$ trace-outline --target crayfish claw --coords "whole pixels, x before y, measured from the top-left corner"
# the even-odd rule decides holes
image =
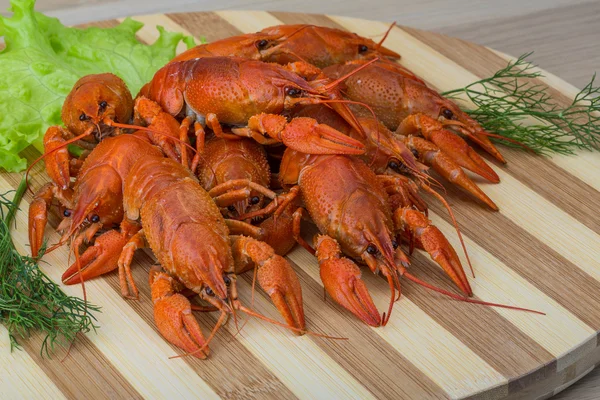
[[[207,358],[209,354],[209,348],[199,325],[196,319],[192,314],[191,304],[186,297],[178,293],[174,293],[174,279],[164,272],[158,272],[153,269],[150,275],[150,282],[154,307],[154,317],[158,330],[165,339],[174,345],[184,350],[191,355],[203,359]]]
[[[54,198],[53,183],[48,183],[41,188],[35,195],[33,201],[30,203],[28,217],[28,231],[32,257],[37,257],[44,240],[44,232],[47,222],[48,214],[48,210]]]
[[[123,248],[128,241],[129,237],[114,230],[110,230],[97,237],[93,246],[88,247],[79,259],[79,267],[77,261],[72,264],[62,275],[62,283],[69,285],[76,284],[115,270],[118,266],[119,257]]]
[[[312,118],[301,117],[299,118],[294,118],[285,128],[281,134],[282,142],[287,146],[304,153],[313,154],[346,154],[359,155],[364,153],[364,144],[357,140],[349,137],[329,126],[324,124],[320,124]]]
[[[411,233],[414,237],[417,245],[427,251],[431,257],[446,273],[463,293],[468,296],[472,296],[473,293],[461,263],[455,250],[441,231],[436,227],[419,211],[408,208],[405,208],[396,210],[394,217],[398,226],[405,226]]]
[[[358,317],[362,321],[371,326],[377,327],[381,325],[381,317],[364,283],[361,278],[361,272],[358,266],[348,258],[340,257],[340,249],[338,243],[333,239],[327,236],[322,235],[318,235],[315,239],[316,254],[319,262],[321,279],[328,294],[339,304]]]
[[[271,298],[274,304],[289,326],[296,328],[295,333],[300,334],[305,330],[305,319],[303,307],[302,291],[300,282],[295,272],[287,260],[276,254],[272,247],[265,243],[252,238],[242,236],[235,239],[232,247],[234,259],[236,263],[236,272],[244,271],[251,265],[256,265],[258,282],[261,287]]]

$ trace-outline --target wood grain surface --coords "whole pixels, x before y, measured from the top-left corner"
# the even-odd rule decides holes
[[[600,175],[588,173],[600,169],[600,156],[582,151],[577,157],[557,156],[545,158],[503,148],[508,165],[493,165],[502,182],[498,185],[481,183],[482,188],[502,209],[497,213],[487,211],[456,188],[446,185],[448,197],[463,231],[478,278],[470,280],[477,299],[531,307],[548,313],[544,316],[454,302],[408,282],[386,328],[368,328],[331,301],[323,302],[323,289],[314,257],[298,246],[289,256],[301,279],[309,329],[350,338],[346,341],[334,341],[311,337],[297,337],[277,327],[251,319],[239,336],[231,323],[213,342],[211,359],[204,361],[190,358],[168,359],[179,351],[163,340],[154,325],[146,274],[154,260],[148,252],[137,252],[134,276],[140,287],[140,301],[122,300],[116,275],[109,275],[87,283],[89,299],[104,308],[99,317],[100,330],[79,340],[63,363],[61,353],[52,359],[38,357],[39,338],[32,338],[22,351],[0,359],[0,368],[9,385],[0,385],[1,398],[43,397],[64,398],[158,398],[178,396],[189,398],[440,398],[514,399],[548,397],[591,370],[600,360],[598,333],[600,329],[600,214]],[[385,45],[402,54],[402,62],[438,90],[456,89],[505,65],[509,56],[466,42],[414,29],[395,27]],[[140,17],[148,25],[138,33],[141,40],[154,41],[156,24],[212,40],[281,23],[310,23],[346,29],[373,38],[387,31],[387,23],[340,17],[300,14],[220,11],[213,13],[175,14]],[[426,255],[415,253],[412,258],[414,274],[451,291],[451,284]],[[67,248],[49,254],[42,268],[57,282],[67,264]],[[386,282],[366,272],[364,277],[377,305],[383,309],[389,295]],[[550,75],[539,82],[550,86],[559,102],[567,103],[578,90]],[[434,202],[429,200],[432,221],[458,246],[446,212]],[[27,252],[26,212],[17,213],[16,241],[21,252]],[[269,317],[279,318],[267,295],[259,293],[255,308]],[[17,187],[19,174],[0,174],[0,190]],[[32,176],[33,189],[40,187],[48,178],[40,167]],[[242,301],[249,302],[251,277],[242,278]],[[206,331],[216,322],[215,315],[196,315]],[[64,287],[69,294],[80,295],[80,287]],[[59,235],[49,228],[48,239],[55,243]],[[26,210],[31,197],[29,193],[20,207]],[[37,157],[36,150],[27,150],[28,160]]]

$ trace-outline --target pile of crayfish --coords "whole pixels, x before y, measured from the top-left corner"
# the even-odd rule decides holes
[[[138,290],[131,271],[135,250],[149,246],[159,263],[150,270],[149,278],[157,328],[168,341],[199,358],[208,357],[208,344],[229,317],[239,311],[286,327],[299,334],[307,333],[299,278],[284,256],[297,242],[317,257],[323,285],[333,299],[369,326],[385,325],[400,294],[400,278],[406,278],[459,300],[491,305],[471,298],[473,293],[458,256],[442,232],[427,217],[427,205],[418,193],[425,190],[447,205],[433,187],[439,184],[427,173],[432,168],[439,176],[463,188],[494,211],[497,207],[463,170],[467,169],[494,183],[500,182],[495,172],[464,140],[464,136],[503,163],[503,158],[489,139],[490,134],[449,100],[442,97],[412,72],[395,63],[400,55],[369,39],[340,30],[308,25],[285,25],[198,46],[183,53],[159,70],[134,99],[121,79],[109,73],[83,77],[74,86],[62,108],[63,126],[50,127],[44,137],[46,171],[51,181],[37,191],[29,209],[29,239],[33,256],[39,255],[50,208],[56,204],[64,218],[57,228],[63,237],[50,250],[69,242],[76,259],[63,275],[64,284],[75,284],[118,269],[122,296],[137,299]],[[414,247],[424,249],[464,295],[457,295],[423,282],[407,271],[410,261],[401,245],[405,244],[411,254]],[[260,287],[268,294],[286,322],[276,322],[254,311],[238,298],[236,276],[252,270]],[[389,307],[380,315],[361,276],[358,262],[386,279],[390,290]],[[205,338],[192,310],[221,313],[209,337]],[[311,244],[301,236],[301,219],[310,218],[320,231]],[[69,143],[85,149],[77,158],[68,151]],[[202,305],[191,305],[189,296],[198,295]]]

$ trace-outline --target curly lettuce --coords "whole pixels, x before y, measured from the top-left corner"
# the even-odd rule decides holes
[[[84,29],[66,27],[58,20],[34,11],[35,0],[11,0],[12,17],[0,17],[0,36],[4,37],[6,47],[0,54],[0,166],[8,171],[20,171],[26,167],[26,160],[18,154],[33,143],[40,150],[43,136],[49,126],[62,124],[60,113],[65,97],[79,78],[88,74],[111,72],[122,78],[134,96],[144,83],[148,82],[157,70],[175,56],[177,44],[183,40],[189,47],[194,45],[192,38],[179,33],[167,32],[158,25],[159,37],[151,46],[136,40],[136,32],[142,28],[143,24],[128,18],[118,26],[111,28],[92,27]]]

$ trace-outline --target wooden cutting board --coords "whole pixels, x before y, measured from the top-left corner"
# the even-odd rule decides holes
[[[181,352],[163,340],[155,328],[148,285],[144,284],[152,259],[148,253],[137,252],[134,273],[141,291],[139,302],[121,299],[116,273],[86,283],[89,300],[101,307],[98,332],[80,337],[66,359],[61,351],[52,359],[39,357],[40,336],[24,342],[24,351],[9,352],[7,333],[1,325],[0,397],[93,398],[338,398],[463,398],[484,399],[549,397],[590,371],[600,360],[597,335],[600,328],[600,245],[600,155],[592,153],[547,158],[502,148],[509,164],[493,166],[503,182],[496,185],[480,183],[484,190],[501,207],[498,213],[488,211],[448,184],[448,197],[461,225],[477,276],[471,282],[477,299],[529,307],[548,313],[544,316],[458,303],[407,282],[386,328],[369,328],[329,300],[324,301],[316,260],[299,246],[289,256],[302,281],[308,329],[349,338],[342,342],[306,336],[299,338],[281,328],[251,319],[238,336],[232,322],[213,341],[211,358],[204,362],[192,357],[168,359]],[[510,57],[471,43],[409,28],[395,26],[385,44],[402,55],[402,63],[441,91],[461,87],[506,65]],[[159,15],[138,18],[147,24],[138,34],[143,41],[152,42],[156,37],[155,25],[213,40],[282,23],[310,23],[346,29],[365,36],[378,37],[388,29],[388,23],[316,15],[229,11],[225,12]],[[426,254],[414,254],[412,272],[436,285],[455,290]],[[42,267],[57,283],[68,262],[66,247],[46,256]],[[548,74],[538,82],[549,86],[554,98],[565,105],[578,90]],[[365,272],[365,280],[381,310],[387,305],[388,290],[386,282]],[[456,236],[443,209],[431,200],[431,218],[458,248]],[[20,252],[28,251],[26,213],[19,212],[15,236]],[[266,296],[259,292],[254,308],[269,317],[280,318]],[[17,187],[20,174],[0,174],[1,191]],[[206,332],[215,324],[215,315],[196,315]],[[39,188],[48,178],[40,169],[33,176],[33,189]],[[249,277],[242,278],[243,300],[249,302]],[[71,295],[81,295],[81,287],[63,287]],[[50,228],[48,239],[55,243],[59,236]],[[21,206],[26,211],[32,196],[28,194]],[[95,24],[102,26],[116,25],[117,20]],[[34,149],[27,154],[31,160],[38,155]]]

